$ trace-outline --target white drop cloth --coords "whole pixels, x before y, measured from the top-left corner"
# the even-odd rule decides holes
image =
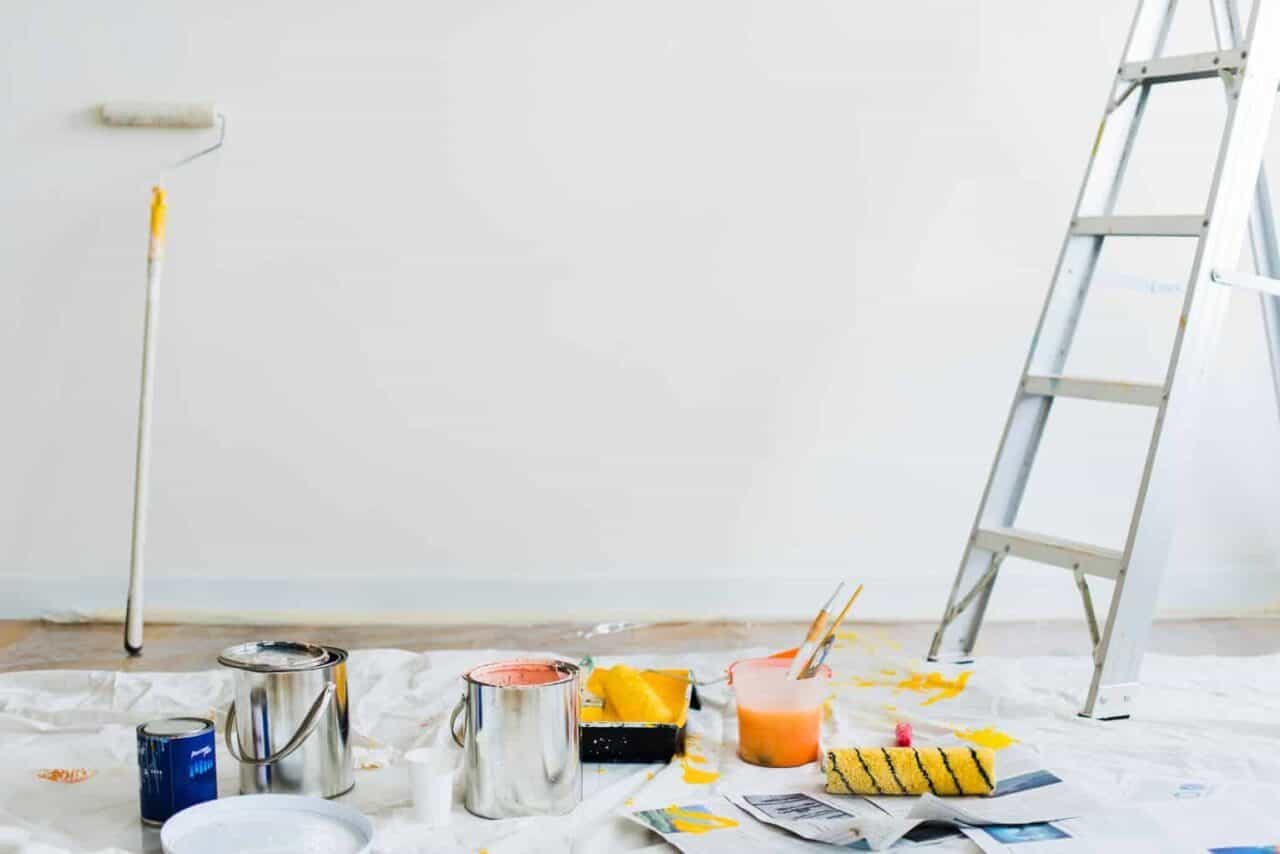
[[[1147,657],[1137,717],[1129,721],[1097,722],[1076,717],[1091,669],[1085,658],[984,659],[974,666],[966,688],[955,697],[924,704],[937,693],[898,689],[899,681],[939,668],[900,653],[890,639],[842,644],[830,661],[837,673],[823,741],[831,747],[890,743],[896,719],[913,723],[918,744],[954,742],[954,731],[995,727],[1042,754],[1046,766],[1092,790],[1120,811],[1107,819],[1127,827],[1159,826],[1172,833],[1179,849],[1202,852],[1215,846],[1280,844],[1280,756],[1280,669],[1277,658]],[[430,831],[412,822],[406,773],[398,758],[409,748],[447,740],[447,717],[461,690],[459,673],[479,663],[523,654],[509,651],[449,651],[420,654],[396,650],[354,651],[349,663],[357,784],[344,801],[374,818],[378,852],[603,852],[668,849],[657,837],[617,816],[619,811],[691,803],[715,793],[814,790],[822,781],[816,766],[774,771],[747,765],[736,758],[736,724],[726,685],[701,689],[704,708],[690,716],[691,752],[706,759],[687,766],[720,774],[712,783],[687,783],[680,759],[668,765],[587,765],[583,804],[569,817],[487,821],[465,813],[456,790],[453,823],[446,830]],[[174,714],[217,718],[219,791],[224,796],[237,794],[236,764],[222,746],[221,725],[230,696],[231,674],[217,669],[187,674],[49,671],[0,674],[0,852],[159,851],[157,834],[139,827],[134,725],[142,721]],[[701,679],[719,675],[730,661],[767,651],[741,650],[733,653],[627,657],[637,666],[692,667]],[[96,773],[80,784],[49,782],[36,774],[46,768],[87,768]],[[959,840],[931,850],[978,850],[969,841]],[[1135,841],[1126,850],[1146,850]]]

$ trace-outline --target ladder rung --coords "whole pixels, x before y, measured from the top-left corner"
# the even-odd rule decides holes
[[[1199,237],[1204,224],[1204,217],[1200,215],[1157,215],[1155,216],[1110,216],[1080,217],[1072,223],[1072,233],[1079,235],[1142,236]]]
[[[1123,80],[1147,83],[1161,83],[1210,78],[1218,75],[1219,71],[1226,69],[1237,70],[1244,65],[1244,51],[1238,49],[1154,58],[1142,61],[1128,62],[1121,66],[1119,75]]]
[[[1238,271],[1226,271],[1214,270],[1211,275],[1213,281],[1224,285],[1254,289],[1275,296],[1280,296],[1280,279]]]
[[[1071,569],[1079,568],[1083,573],[1111,579],[1118,578],[1123,556],[1120,551],[1071,541],[1012,528],[978,529],[974,544],[983,549]]]
[[[1054,375],[1027,375],[1023,381],[1023,391],[1029,395],[1065,397],[1147,406],[1159,406],[1164,400],[1164,387],[1158,384],[1115,381]]]

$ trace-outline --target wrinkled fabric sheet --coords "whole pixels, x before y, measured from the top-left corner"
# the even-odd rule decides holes
[[[1097,794],[1115,813],[1102,818],[1135,830],[1127,850],[1141,850],[1146,827],[1154,850],[1206,851],[1215,846],[1280,844],[1280,727],[1280,657],[1229,658],[1147,656],[1136,718],[1108,723],[1077,717],[1092,668],[1087,658],[986,659],[962,669],[941,667],[901,653],[891,639],[866,630],[841,642],[829,662],[835,671],[823,734],[824,746],[890,745],[896,720],[913,724],[917,744],[956,743],[956,733],[995,728],[1042,755],[1045,766]],[[670,849],[653,834],[621,817],[624,811],[691,803],[718,794],[820,790],[823,778],[816,765],[793,769],[761,769],[736,758],[736,723],[728,685],[701,687],[703,709],[690,715],[688,755],[662,765],[586,765],[583,804],[570,816],[488,821],[464,811],[458,781],[452,825],[432,831],[412,822],[407,776],[399,757],[413,747],[449,743],[447,717],[461,693],[461,672],[482,662],[550,653],[505,650],[427,652],[370,650],[352,652],[349,668],[357,786],[341,800],[374,819],[377,852],[604,852]],[[134,726],[145,720],[176,715],[211,717],[218,723],[218,788],[223,797],[238,794],[237,765],[222,745],[221,730],[231,695],[231,673],[215,669],[182,674],[45,671],[0,674],[0,853],[160,851],[158,833],[140,826]],[[679,656],[632,656],[598,661],[604,666],[623,660],[638,667],[689,667],[699,679],[716,678],[736,659],[770,652],[758,649]],[[37,775],[48,768],[86,768],[94,773],[81,783],[53,783]],[[956,838],[931,851],[978,851],[970,841]],[[971,671],[959,691],[949,689],[966,669]]]

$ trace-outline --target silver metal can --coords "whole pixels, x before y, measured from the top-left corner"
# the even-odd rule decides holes
[[[217,658],[220,664],[235,669],[234,698],[223,730],[227,748],[240,765],[240,794],[273,793],[310,795],[331,798],[348,792],[354,784],[349,722],[349,701],[346,672],[347,651],[338,648],[304,643],[260,641],[228,648]]]
[[[580,717],[579,669],[573,664],[556,660],[519,660],[483,665],[465,673],[466,689],[449,719],[453,737],[464,750],[465,807],[475,815],[495,819],[540,815],[561,815],[572,811],[582,799],[582,775],[579,749]],[[458,733],[457,719],[465,712],[464,733]]]

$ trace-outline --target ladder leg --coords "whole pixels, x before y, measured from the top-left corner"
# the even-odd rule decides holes
[[[1166,378],[1167,399],[1158,412],[1125,551],[1125,561],[1114,590],[1108,620],[1096,654],[1094,676],[1082,715],[1101,718],[1128,717],[1133,707],[1142,655],[1157,601],[1159,582],[1167,557],[1185,463],[1193,449],[1203,376],[1213,355],[1229,298],[1229,290],[1210,279],[1211,270],[1238,258],[1256,188],[1280,77],[1276,54],[1280,49],[1280,5],[1264,0],[1256,0],[1248,39],[1249,63],[1233,89],[1206,213],[1206,225],[1200,240],[1180,318]]]
[[[1258,274],[1272,278],[1280,278],[1280,252],[1278,248],[1269,186],[1264,166],[1259,171],[1254,206],[1250,219],[1250,240],[1255,269]],[[1262,316],[1267,342],[1274,392],[1280,409],[1280,297],[1273,294],[1261,293],[1259,297]]]
[[[1024,395],[1018,389],[961,563],[929,652],[929,660],[966,660],[971,656],[995,580],[994,573],[981,588],[977,587],[992,565],[993,554],[976,546],[974,540],[979,527],[1013,525],[1052,403],[1051,397]],[[1043,373],[1058,374],[1064,367],[1102,245],[1102,236],[1072,234],[1070,228],[1060,253],[1050,289],[1031,347],[1024,373],[1034,365]],[[1111,214],[1149,93],[1147,86],[1135,89],[1118,76],[1111,90],[1072,218],[1073,223],[1080,215]],[[1140,0],[1121,61],[1160,55],[1177,0]],[[967,608],[956,607],[967,600]]]
[[[1277,245],[1277,240],[1271,193],[1264,165],[1259,169],[1249,227],[1251,252],[1256,273],[1271,278],[1280,278],[1280,249]],[[1270,294],[1260,293],[1260,306],[1266,336],[1274,390],[1280,408],[1280,297]],[[1235,0],[1209,0],[1219,49],[1231,49],[1241,44],[1244,37],[1240,24]]]

